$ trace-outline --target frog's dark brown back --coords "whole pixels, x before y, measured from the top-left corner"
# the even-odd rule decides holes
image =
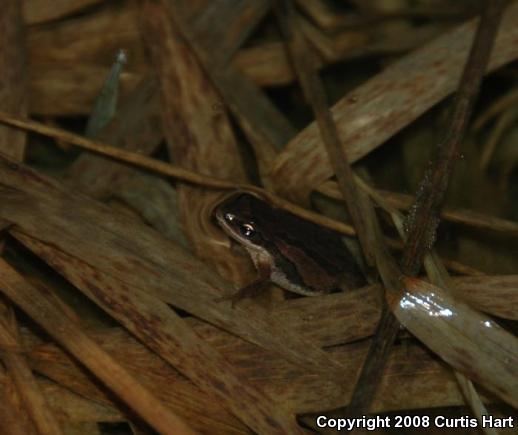
[[[272,240],[279,240],[302,249],[325,269],[329,274],[338,278],[341,277],[348,287],[355,288],[365,284],[365,279],[351,253],[341,239],[341,235],[311,222],[298,217],[281,209],[275,208],[251,195],[247,195],[242,200],[248,202],[246,206],[250,211],[250,216],[254,218],[255,224],[263,234],[267,233]]]

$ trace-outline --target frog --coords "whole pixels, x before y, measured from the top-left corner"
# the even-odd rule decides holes
[[[337,291],[349,290],[363,286],[366,282],[364,276],[350,251],[343,242],[341,234],[299,217],[283,209],[274,206],[254,194],[244,192],[240,192],[222,201],[215,209],[214,215],[218,224],[229,237],[243,247],[248,253],[258,273],[258,277],[254,281],[226,299],[230,299],[235,303],[243,298],[256,294],[266,282],[271,282],[288,291],[303,296],[317,296]]]

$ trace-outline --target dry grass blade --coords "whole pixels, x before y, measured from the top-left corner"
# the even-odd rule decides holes
[[[470,406],[474,414],[477,418],[482,427],[482,431],[487,435],[498,435],[499,432],[495,429],[487,426],[483,424],[483,416],[491,415],[486,408],[481,399],[472,382],[467,378],[463,375],[456,371],[455,372],[455,376],[463,395]]]
[[[285,301],[274,309],[273,313],[292,329],[304,337],[324,347],[328,347],[356,341],[369,337],[373,334],[380,317],[382,304],[381,289],[377,284],[350,292],[346,292],[329,295],[323,298],[303,298]],[[320,316],[324,311],[327,316]],[[308,328],[310,322],[312,327]]]
[[[73,388],[69,389],[50,380],[40,377],[38,382],[52,408],[58,410],[62,409],[69,418],[64,421],[65,430],[71,431],[70,426],[78,425],[79,426],[85,425],[84,431],[90,435],[89,429],[92,434],[99,435],[98,426],[94,432],[97,421],[118,422],[125,421],[125,416],[114,406],[93,401],[73,392]]]
[[[444,289],[414,278],[404,278],[404,296],[388,295],[395,315],[401,323],[443,359],[470,379],[480,384],[513,406],[518,407],[518,339],[503,329],[488,317],[483,316],[462,303],[455,301]]]
[[[222,62],[215,53],[208,51],[201,41],[200,36],[189,14],[189,2],[179,2],[168,0],[161,0],[156,3],[166,14],[172,18],[175,25],[182,35],[189,43],[194,53],[209,76],[228,107],[236,116],[238,120],[245,120],[243,128],[246,133],[253,132],[250,139],[253,144],[257,137],[263,137],[268,145],[278,149],[286,143],[294,134],[293,128],[285,117],[266,97],[257,87],[231,65]],[[141,0],[143,7],[152,6],[152,2]]]
[[[162,106],[163,131],[166,139],[169,154],[178,166],[218,178],[231,179],[238,183],[246,183],[246,178],[235,136],[228,116],[224,108],[218,106],[220,98],[210,80],[187,45],[181,42],[181,38],[163,9],[156,4],[146,4],[145,11],[142,15],[141,24],[143,31],[143,37],[150,52],[160,83]],[[221,200],[222,192],[182,183],[177,186],[179,217],[183,232],[196,256],[214,267],[222,277],[239,285],[252,280],[250,261],[229,249],[227,238],[214,227],[211,213],[215,203]],[[225,47],[221,48],[219,56],[223,56]],[[210,8],[206,13],[210,15],[215,12]],[[208,28],[209,33],[217,31]]]
[[[444,207],[441,212],[441,219],[474,228],[504,233],[510,236],[518,236],[518,222],[489,215],[473,211],[468,209]],[[378,189],[377,193],[382,196],[386,204],[400,210],[408,210],[415,199],[410,195]],[[341,195],[335,181],[328,181],[318,188],[318,192],[335,199],[341,199]]]
[[[188,1],[183,3],[189,18],[189,23],[197,42],[204,51],[212,56],[216,64],[226,64],[237,50],[255,29],[258,23],[262,20],[269,10],[271,3],[267,0],[258,0],[251,2],[244,2],[240,0],[228,0],[222,3],[207,1],[202,2],[204,9],[192,7]],[[183,2],[176,2],[178,5]]]
[[[61,429],[38,387],[25,358],[19,352],[18,324],[13,310],[9,302],[2,297],[0,301],[0,346],[3,351],[0,358],[4,363],[7,375],[16,386],[18,393],[27,412],[39,433],[44,434],[62,434]],[[27,116],[27,96],[25,35],[22,20],[22,6],[20,2],[8,0],[2,6],[2,13],[0,17],[0,106],[13,114]],[[17,160],[22,160],[25,153],[26,137],[25,131],[17,131],[3,125],[0,129],[0,151],[9,155]],[[3,249],[4,240],[1,244]]]
[[[148,389],[169,409],[183,418],[196,431],[205,432],[207,427],[211,427],[211,433],[220,435],[250,433],[249,429],[226,409],[220,401],[215,401],[178,372],[164,360],[137,340],[124,328],[103,328],[91,332],[92,338],[108,353],[117,357],[131,374]],[[109,409],[112,414],[117,414],[116,399],[88,374],[75,359],[51,342],[43,342],[27,331],[24,336],[24,350],[34,371],[90,401]],[[119,415],[118,420],[124,420]],[[101,419],[97,421],[109,421]]]
[[[283,405],[275,402],[259,388],[255,388],[248,383],[236,371],[219,353],[197,336],[176,313],[160,300],[140,290],[130,288],[130,286],[92,268],[86,263],[35,239],[16,233],[17,238],[56,269],[104,310],[114,317],[144,343],[210,395],[221,400],[235,415],[256,432],[265,434],[304,433],[297,425],[294,418]],[[198,364],[199,360],[204,362],[202,367]]]
[[[169,411],[147,390],[138,383],[117,363],[91,340],[82,330],[54,305],[53,301],[44,294],[33,287],[9,265],[4,260],[0,260],[0,274],[2,282],[2,292],[25,311],[29,315],[42,326],[74,355],[111,389],[146,420],[153,427],[160,432],[166,434],[194,434],[187,424]]]
[[[291,0],[285,0],[277,3],[276,9],[280,24],[285,33],[294,67],[305,95],[313,110],[326,151],[328,157],[338,181],[339,186],[359,239],[364,257],[370,267],[374,265],[374,251],[375,247],[372,238],[372,211],[360,192],[358,192],[348,157],[342,147],[338,132],[330,111],[324,86],[313,65],[314,55],[303,34]]]
[[[439,38],[393,64],[380,73],[339,100],[331,109],[344,146],[351,162],[355,162],[376,148],[435,104],[456,89],[475,28],[475,22],[471,21]],[[310,192],[332,176],[332,169],[325,155],[325,151],[316,124],[313,123],[296,136],[277,157],[272,167],[272,179],[282,195],[306,203]],[[518,57],[518,4],[512,4],[506,9],[487,71],[492,71]]]
[[[502,318],[518,320],[518,314],[516,308],[518,305],[518,275],[505,275],[503,276],[487,276],[473,277],[453,278],[450,288],[451,293],[463,300],[471,306],[477,309]]]
[[[37,384],[29,366],[25,358],[20,351],[20,338],[17,333],[17,326],[12,307],[6,303],[8,302],[1,300],[9,312],[4,314],[0,321],[0,358],[3,362],[7,371],[11,376],[15,384],[27,410],[40,434],[45,435],[62,434],[62,431]]]
[[[21,16],[21,3],[15,0],[6,0],[2,5],[2,14],[0,14],[0,105],[1,109],[14,115],[27,116],[26,60],[24,32]],[[22,161],[25,152],[26,134],[3,126],[0,130],[0,151]]]
[[[0,113],[1,122],[6,124],[53,137],[56,139],[75,145],[87,150],[155,172],[189,182],[203,185],[207,187],[226,189],[231,188],[235,188],[235,184],[231,182],[217,179],[192,172],[160,161],[135,152],[127,151],[123,149],[117,148],[87,139],[82,136],[68,132],[64,130],[46,126],[40,123],[28,120],[24,121],[4,113]]]
[[[37,435],[36,429],[34,427],[31,423],[28,416],[20,406],[20,399],[17,395],[13,380],[7,375],[2,367],[0,367],[0,395],[2,398],[2,406],[0,406],[0,428],[2,432],[14,435]]]

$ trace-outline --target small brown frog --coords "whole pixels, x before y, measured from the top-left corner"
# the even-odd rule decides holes
[[[278,208],[273,207],[253,194],[241,193],[222,202],[215,210],[216,219],[224,231],[247,250],[253,261],[259,275],[255,281],[230,297],[234,302],[257,291],[263,283],[270,281],[289,291],[307,296],[314,296],[328,293],[335,289],[350,289],[359,287],[365,284],[365,280],[349,251],[342,241],[340,234],[319,226]]]

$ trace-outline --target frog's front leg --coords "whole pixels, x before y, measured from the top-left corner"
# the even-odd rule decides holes
[[[230,300],[233,308],[239,301],[245,298],[251,298],[257,295],[264,287],[264,285],[270,281],[271,271],[271,266],[267,263],[256,263],[256,267],[258,272],[257,278],[253,281],[245,286],[241,288],[236,292],[230,295],[221,297],[217,299],[217,302],[226,301]]]

